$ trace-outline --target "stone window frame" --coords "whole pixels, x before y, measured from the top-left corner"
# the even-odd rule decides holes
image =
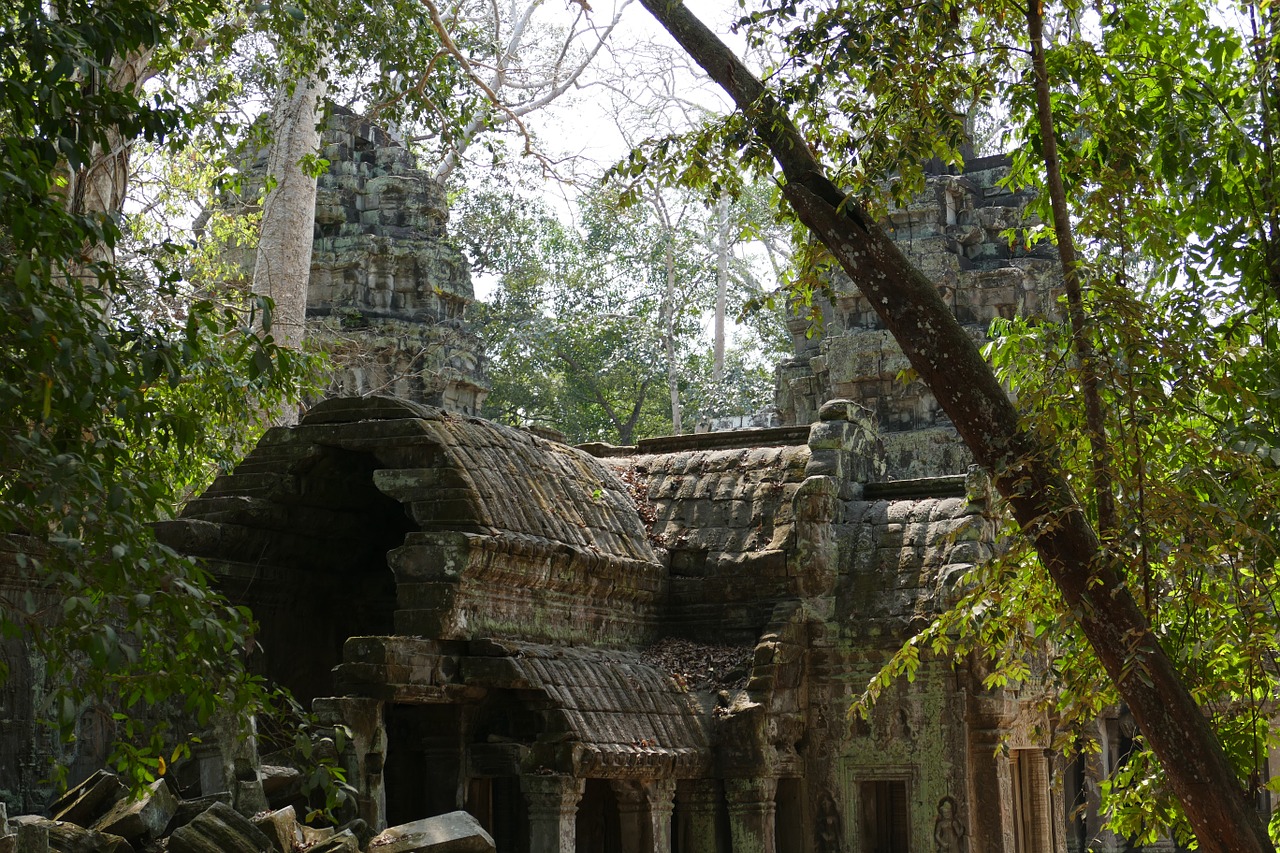
[[[906,823],[907,832],[906,849],[912,851],[913,799],[921,789],[919,765],[909,763],[866,765],[846,759],[842,763],[841,774],[842,802],[845,818],[843,832],[845,849],[858,853],[873,853],[862,848],[862,784],[869,782],[901,782],[905,785]]]

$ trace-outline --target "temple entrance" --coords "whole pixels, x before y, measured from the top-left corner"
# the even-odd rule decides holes
[[[776,853],[805,853],[805,827],[809,824],[804,819],[803,780],[799,778],[779,778],[775,796],[775,845]]]
[[[384,773],[388,825],[396,825],[462,808],[459,783],[461,776],[460,707],[453,705],[388,705],[385,714],[387,749]]]
[[[622,842],[617,799],[608,780],[600,779],[588,779],[578,809],[576,821],[576,853],[622,853]]]

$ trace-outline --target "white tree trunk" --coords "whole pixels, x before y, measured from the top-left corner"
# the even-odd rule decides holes
[[[317,106],[325,91],[325,84],[316,74],[296,83],[291,93],[285,85],[279,91],[272,114],[272,137],[268,154],[268,174],[275,183],[264,199],[260,238],[255,263],[252,288],[255,294],[270,297],[274,303],[270,332],[279,346],[300,350],[304,341],[307,295],[313,242],[316,195],[316,178],[308,174],[300,164],[304,157],[318,151]],[[287,423],[297,422],[296,406],[290,406],[272,418]]]
[[[729,233],[729,199],[727,194],[722,194],[717,205],[717,286],[714,325],[713,366],[713,383],[718,392],[723,383],[725,362],[725,333],[728,273],[728,262],[730,250]]]
[[[666,288],[663,315],[669,392],[672,411],[672,431],[674,435],[682,435],[682,416],[677,367],[675,353],[675,321],[674,323],[676,287],[674,234],[668,225],[668,239],[665,253],[666,269]]]

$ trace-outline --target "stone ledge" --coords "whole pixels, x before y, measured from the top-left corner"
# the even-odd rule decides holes
[[[808,441],[810,428],[807,424],[803,426],[790,426],[760,429],[751,429],[662,437],[639,440],[636,451],[640,455],[654,455],[687,450],[706,450],[757,447],[805,445]]]
[[[940,477],[928,477],[893,481],[868,483],[864,485],[863,499],[868,501],[960,497],[966,497],[966,475],[952,475]]]

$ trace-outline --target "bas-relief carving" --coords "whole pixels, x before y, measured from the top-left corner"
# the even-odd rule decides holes
[[[938,803],[933,835],[937,853],[967,853],[968,842],[967,831],[963,822],[955,798],[946,795]]]
[[[842,817],[834,795],[828,790],[824,790],[820,796],[818,811],[817,828],[817,841],[818,853],[844,853],[845,849]]]

